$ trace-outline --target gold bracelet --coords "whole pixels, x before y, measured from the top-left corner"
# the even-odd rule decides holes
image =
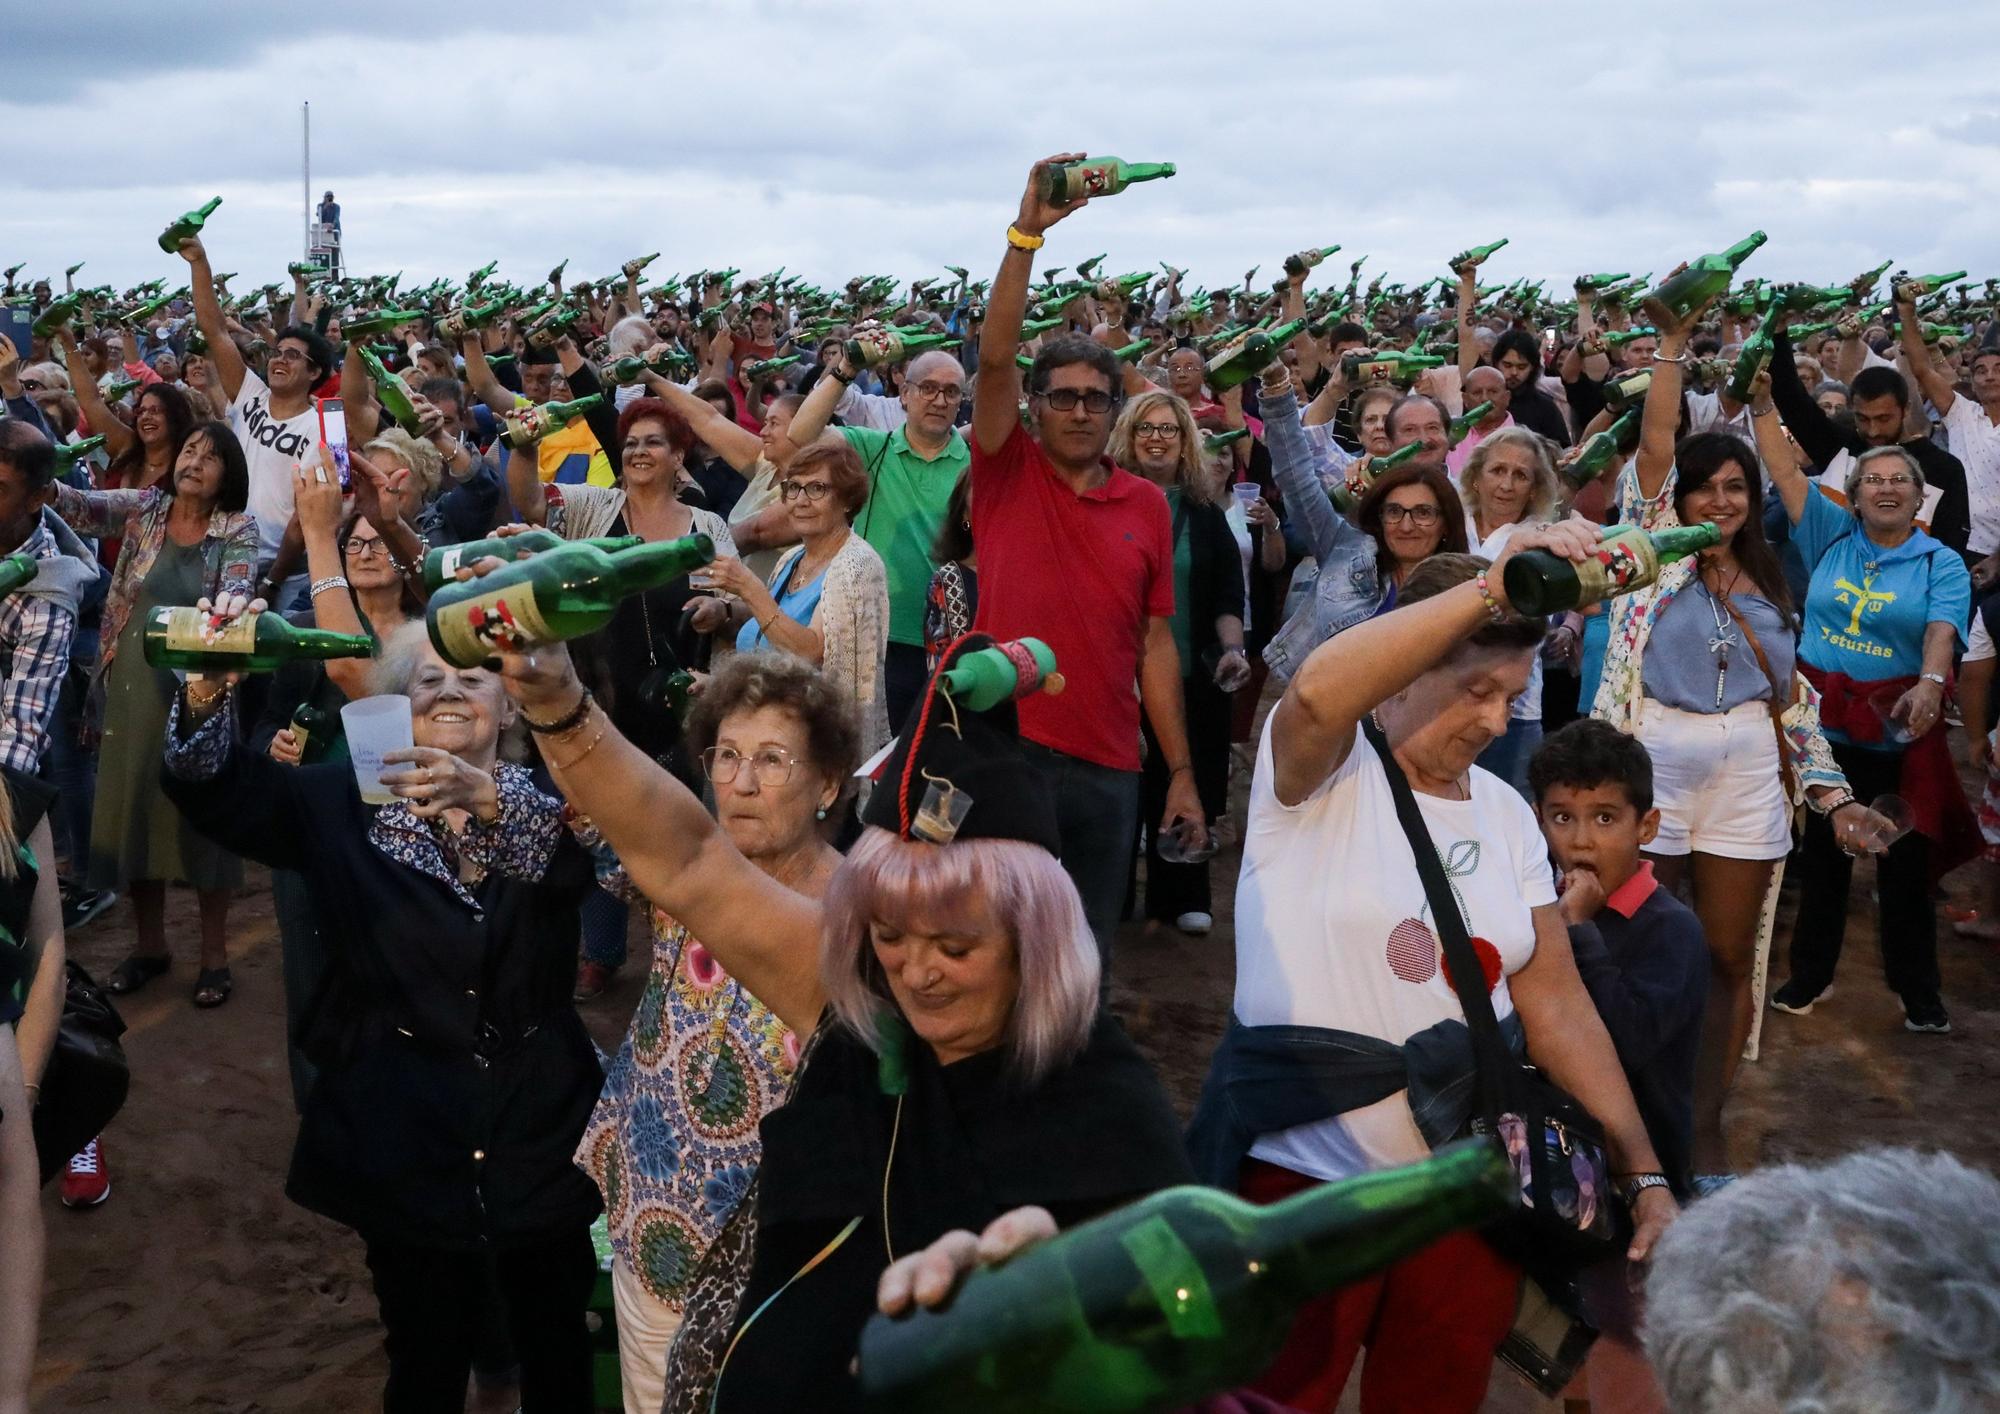
[[[585,747],[578,755],[565,762],[549,761],[550,766],[557,771],[572,769],[594,751],[603,738],[608,728],[607,724],[600,724],[598,730]]]

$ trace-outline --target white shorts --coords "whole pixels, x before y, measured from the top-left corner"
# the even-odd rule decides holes
[[[1653,759],[1656,805],[1661,813],[1660,829],[1649,851],[1666,857],[1697,852],[1731,859],[1782,860],[1790,852],[1793,811],[1783,786],[1778,745],[1767,702],[1751,701],[1723,713],[1691,713],[1649,699],[1642,703],[1637,734]]]

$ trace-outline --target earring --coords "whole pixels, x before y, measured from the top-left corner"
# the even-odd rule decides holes
[[[828,814],[826,807],[822,806],[817,809],[814,816],[818,820],[823,821],[827,818]]]

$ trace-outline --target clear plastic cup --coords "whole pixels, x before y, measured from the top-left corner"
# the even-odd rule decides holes
[[[1208,830],[1202,843],[1198,845],[1192,844],[1196,823],[1185,819],[1177,819],[1170,828],[1157,832],[1156,843],[1157,854],[1163,862],[1175,864],[1189,864],[1205,862],[1218,852],[1219,846],[1214,830]]]
[[[1261,498],[1261,489],[1255,482],[1235,482],[1232,487],[1232,494],[1246,512]]]
[[[1863,827],[1871,852],[1882,853],[1911,831],[1914,825],[1914,814],[1911,806],[1902,797],[1892,794],[1883,794],[1870,803],[1871,818]]]
[[[341,718],[362,802],[378,806],[392,803],[398,798],[379,781],[385,753],[413,747],[413,722],[410,698],[400,694],[381,694],[350,702],[341,707]]]

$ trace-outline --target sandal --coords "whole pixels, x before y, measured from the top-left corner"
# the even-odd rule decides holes
[[[105,990],[116,995],[125,995],[138,992],[153,980],[167,973],[172,965],[167,955],[149,955],[133,953],[115,967],[106,979]]]
[[[216,969],[202,968],[198,974],[192,998],[194,1004],[197,1008],[210,1009],[221,1006],[228,1000],[233,989],[233,980],[229,969],[226,965]]]

